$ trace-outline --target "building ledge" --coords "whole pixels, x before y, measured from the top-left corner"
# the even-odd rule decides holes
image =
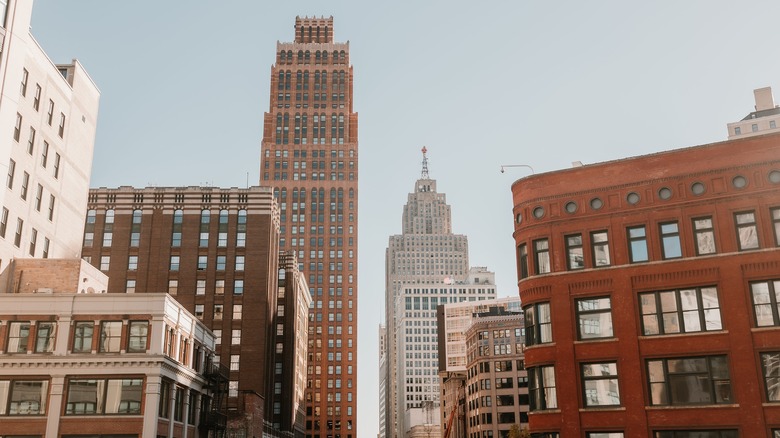
[[[741,406],[738,404],[702,404],[698,405],[693,405],[659,406],[646,406],[645,410],[649,411],[653,411],[658,410],[658,411],[667,410],[674,410],[697,409],[729,409],[738,408]]]

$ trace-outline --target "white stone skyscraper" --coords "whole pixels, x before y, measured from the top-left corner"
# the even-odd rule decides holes
[[[446,195],[437,192],[436,181],[430,178],[428,171],[427,150],[423,148],[422,172],[404,208],[402,219],[402,234],[390,236],[386,256],[386,339],[380,360],[386,367],[386,376],[380,379],[380,393],[385,395],[384,409],[380,412],[381,438],[403,438],[419,432],[439,434],[439,403],[437,338],[436,331],[436,309],[440,304],[491,299],[496,297],[494,274],[485,268],[469,268],[467,236],[452,233],[451,208],[446,202]]]

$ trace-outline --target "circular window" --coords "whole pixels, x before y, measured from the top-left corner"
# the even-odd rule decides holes
[[[747,186],[747,180],[744,176],[738,175],[739,176],[735,176],[732,180],[732,183],[734,187],[739,189],[743,188]]]
[[[590,200],[590,205],[593,210],[597,210],[603,207],[603,201],[599,198],[594,198]]]
[[[636,205],[640,200],[640,196],[637,192],[632,192],[627,195],[627,202],[632,205]]]
[[[658,194],[659,198],[663,200],[667,200],[671,198],[672,196],[672,191],[671,189],[667,187],[662,187],[664,188],[659,189]]]
[[[780,170],[774,170],[769,173],[769,174],[768,178],[770,182],[775,183],[775,184],[780,183]]]
[[[516,224],[521,224],[522,222],[522,216],[519,212],[516,216]]]
[[[705,193],[706,189],[705,185],[700,182],[696,182],[691,186],[691,190],[694,195],[701,195]]]
[[[544,208],[540,206],[537,207],[533,209],[533,216],[538,219],[544,217],[545,213]]]
[[[577,202],[572,201],[565,203],[565,209],[567,213],[572,214],[576,212],[578,207],[576,203]]]

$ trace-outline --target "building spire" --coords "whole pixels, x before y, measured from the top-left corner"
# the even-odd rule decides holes
[[[427,155],[426,157],[427,149],[424,145],[422,149],[421,149],[423,156],[422,166],[421,179],[429,179],[428,164]]]

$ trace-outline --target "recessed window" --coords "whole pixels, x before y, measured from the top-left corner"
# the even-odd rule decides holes
[[[553,409],[558,408],[554,366],[550,365],[546,366],[534,367],[528,368],[530,411]]]
[[[7,353],[26,353],[28,350],[28,346],[31,326],[29,322],[9,322]]]
[[[631,263],[644,262],[648,261],[648,253],[646,231],[645,226],[638,226],[636,227],[629,227],[627,231],[629,243],[629,257]]]
[[[527,278],[529,274],[528,265],[528,251],[527,246],[525,243],[518,246],[517,250],[518,250],[518,265],[519,274],[521,279]]]
[[[651,406],[663,406],[722,404],[729,404],[734,402],[732,396],[728,359],[725,355],[715,356],[659,359],[647,360],[647,372]]]
[[[3,398],[2,411],[0,411],[0,415],[45,415],[48,396],[49,381],[19,380],[1,382],[6,384],[4,392],[2,386],[0,386],[0,397],[4,396],[9,398]],[[7,405],[4,403],[8,400]]]
[[[751,131],[754,132],[758,132],[758,125],[756,124],[752,124],[751,127]]]
[[[640,200],[640,196],[637,192],[632,192],[627,195],[626,199],[629,204],[634,205],[638,204]]]
[[[703,183],[699,182],[692,183],[691,190],[694,195],[701,195],[705,193],[706,191],[706,187]]]
[[[530,346],[539,344],[550,343],[552,342],[550,303],[538,303],[528,306],[523,309],[525,318],[524,320],[526,339],[526,345]]]
[[[682,257],[682,253],[678,223],[676,222],[670,222],[668,223],[663,223],[659,225],[661,238],[662,256],[665,259],[673,259]]]
[[[780,170],[774,170],[769,173],[768,177],[769,181],[775,184],[776,184],[780,183]]]
[[[535,269],[535,274],[542,274],[551,272],[550,260],[549,243],[548,239],[540,239],[534,241]]]
[[[567,236],[565,237],[566,245],[568,269],[571,270],[583,269],[585,267],[584,262],[584,257],[582,237],[581,234]]]
[[[595,267],[610,266],[610,255],[608,237],[607,231],[598,231],[590,233],[591,243],[591,251],[593,259],[593,263]]]
[[[744,176],[738,175],[739,176],[735,176],[732,180],[732,184],[735,188],[739,189],[743,188],[747,186],[747,180]]]
[[[607,362],[603,363],[581,364],[581,377],[583,389],[584,407],[619,406],[620,402],[617,367],[616,362]]]
[[[143,392],[143,379],[71,379],[68,383],[67,403],[65,411],[65,415],[129,414],[141,414],[141,400]]]
[[[603,201],[599,198],[592,198],[590,202],[590,207],[594,210],[598,210],[602,208],[603,206]]]
[[[148,344],[149,322],[147,321],[131,321],[129,324],[128,352],[146,352]]]
[[[771,352],[769,353],[763,353],[760,355],[767,401],[772,402],[780,402],[780,352]]]
[[[722,326],[717,287],[704,287],[645,293],[639,294],[640,308],[642,319],[642,335],[660,335],[721,330]]]
[[[535,218],[540,219],[543,217],[544,217],[545,213],[544,208],[540,206],[534,208],[532,213]]]
[[[697,255],[704,255],[716,253],[714,229],[712,219],[711,217],[703,217],[701,218],[695,218],[692,220],[696,245],[696,251]]]
[[[778,305],[780,302],[780,280],[763,281],[750,283],[751,293],[754,311],[756,327],[780,326],[780,315],[778,315]]]
[[[516,216],[516,224],[521,224],[522,222],[522,214],[520,213],[519,212]]]
[[[663,200],[667,200],[671,198],[673,193],[671,189],[667,187],[662,187],[664,188],[659,189],[658,194],[659,198]]]
[[[120,352],[122,332],[121,334],[122,326],[122,321],[103,321],[101,324],[101,328],[99,350],[102,353],[116,353]]]
[[[567,213],[572,214],[576,212],[578,207],[576,203],[573,201],[569,201],[571,202],[567,202],[564,207]]]
[[[575,308],[578,325],[578,340],[586,340],[613,337],[613,330],[611,314],[611,301],[609,297],[599,297],[597,298],[589,298],[579,299],[575,301]]]
[[[754,211],[744,212],[734,214],[736,228],[738,239],[738,244],[739,250],[750,250],[759,248],[759,242],[757,232],[757,226]]]
[[[735,127],[734,130],[734,134],[736,135],[740,135],[741,133],[741,127]]]
[[[780,208],[771,209],[771,214],[775,239],[775,245],[780,247]]]
[[[74,323],[74,332],[72,352],[75,353],[90,353],[92,349],[92,344],[94,328],[94,322],[90,321],[82,321]]]
[[[776,129],[777,125],[775,120],[771,120],[770,119],[769,124],[770,129]]]
[[[180,256],[171,256],[170,259],[170,271],[177,271],[179,270],[180,262]]]

